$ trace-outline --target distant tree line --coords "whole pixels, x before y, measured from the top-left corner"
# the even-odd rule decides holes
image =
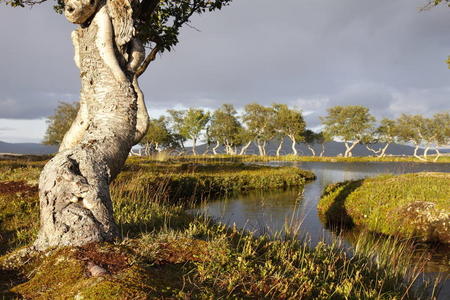
[[[376,156],[383,157],[388,153],[389,146],[393,143],[400,143],[414,145],[414,156],[421,160],[426,160],[432,148],[436,153],[435,161],[440,155],[439,148],[450,146],[450,112],[437,113],[431,119],[420,115],[403,114],[396,119],[383,118],[377,122],[367,107],[357,105],[337,106],[327,109],[327,114],[320,118],[322,123],[322,131],[316,132],[306,128],[306,124],[301,110],[277,103],[268,106],[252,103],[245,106],[243,112],[240,116],[232,104],[224,104],[213,112],[201,109],[191,108],[184,110],[168,110],[166,116],[151,118],[147,133],[140,143],[142,155],[149,155],[163,151],[178,151],[186,154],[185,142],[192,141],[192,154],[218,154],[218,149],[222,146],[226,154],[235,155],[244,155],[253,142],[261,156],[267,155],[267,144],[275,141],[278,145],[275,155],[279,156],[286,139],[290,140],[292,154],[298,155],[297,143],[304,143],[313,156],[324,156],[325,144],[330,141],[342,141],[345,146],[344,157],[351,157],[353,149],[359,144],[363,145]],[[54,115],[48,118],[48,127],[44,140],[45,144],[59,144],[64,134],[78,110],[78,104],[61,103],[56,110]],[[202,153],[198,153],[198,142],[206,143],[206,148]],[[420,147],[424,148],[423,155],[417,154]],[[321,145],[320,152],[316,150],[315,145]]]

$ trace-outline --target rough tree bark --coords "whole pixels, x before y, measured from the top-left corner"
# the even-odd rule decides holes
[[[138,86],[135,71],[144,56],[142,45],[134,37],[131,7],[126,0],[118,0],[103,2],[96,0],[66,0],[65,5],[65,15],[70,22],[82,25],[72,34],[75,50],[75,62],[80,69],[81,87],[80,110],[76,120],[65,137],[58,154],[46,164],[41,174],[39,182],[40,211],[40,231],[34,245],[36,249],[43,250],[52,247],[70,245],[80,245],[92,242],[109,241],[118,237],[118,231],[114,220],[109,185],[119,173],[133,145],[141,139],[147,127],[148,118],[142,94]]]

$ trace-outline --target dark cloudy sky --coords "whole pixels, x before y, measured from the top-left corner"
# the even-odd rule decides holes
[[[310,127],[318,126],[318,116],[323,115],[326,108],[335,105],[357,104],[366,105],[376,117],[394,117],[403,112],[430,115],[438,111],[450,109],[450,73],[445,62],[450,52],[450,9],[443,6],[424,12],[418,10],[427,0],[235,0],[233,4],[219,12],[196,17],[192,23],[199,31],[187,27],[183,32],[176,50],[160,57],[140,79],[151,115],[158,115],[169,108],[200,107],[213,109],[224,103],[231,103],[241,109],[246,103],[255,102],[268,105],[274,102],[286,103],[305,110]],[[78,99],[79,87],[79,74],[72,60],[73,54],[69,33],[75,28],[61,16],[54,13],[48,3],[31,9],[0,7],[0,140],[11,142],[39,142],[45,130],[45,117],[51,114],[59,101],[71,102]]]

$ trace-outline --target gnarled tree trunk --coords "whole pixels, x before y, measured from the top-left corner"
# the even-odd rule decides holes
[[[140,43],[130,39],[122,43],[118,42],[118,34],[125,32],[116,26],[118,16],[114,21],[110,15],[115,9],[106,9],[107,4],[90,1],[87,5],[98,5],[96,9],[86,12],[93,14],[90,22],[84,21],[83,25],[72,34],[75,47],[75,60],[80,69],[81,85],[81,106],[79,115],[64,139],[58,154],[46,164],[41,174],[39,182],[40,212],[40,231],[34,245],[39,251],[51,247],[73,245],[80,245],[92,242],[109,241],[118,237],[118,230],[114,221],[109,186],[120,171],[133,145],[141,138],[147,127],[148,118],[142,94],[138,87],[136,77],[130,65],[137,56],[143,56],[142,47],[134,47]],[[76,6],[71,8],[70,0],[66,4],[66,18],[75,23],[82,23],[71,19],[80,16],[75,14],[80,7]],[[137,122],[137,114],[143,119]],[[122,49],[133,49],[127,53]]]

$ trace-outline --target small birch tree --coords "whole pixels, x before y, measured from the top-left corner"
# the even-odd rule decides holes
[[[360,143],[363,139],[372,130],[375,119],[369,112],[369,109],[363,106],[357,105],[351,105],[347,106],[337,106],[327,109],[328,115],[324,117],[320,117],[324,126],[324,134],[331,137],[336,138],[344,142],[346,149],[343,157],[348,157],[352,156],[352,151],[356,145]]]

